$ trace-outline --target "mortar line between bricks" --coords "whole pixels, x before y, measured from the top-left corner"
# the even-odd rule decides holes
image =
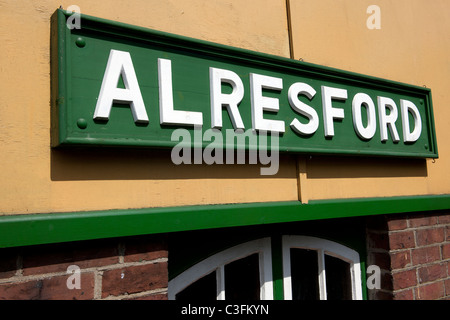
[[[404,271],[409,271],[414,269],[418,269],[424,267],[428,267],[434,265],[443,264],[449,262],[450,262],[450,258],[448,259],[442,260],[438,260],[431,262],[413,265],[413,266],[402,268],[397,268],[393,270],[391,270],[392,274],[397,273]]]
[[[450,277],[446,277],[448,278],[439,279],[423,283],[418,283],[415,285],[409,287],[393,290],[393,293],[397,293],[397,292],[406,290],[411,289],[419,288],[422,287],[436,283],[440,282],[444,282],[445,280],[449,280],[450,278]],[[445,287],[444,285],[444,289],[445,291]]]
[[[168,292],[168,288],[164,288],[160,288],[131,294],[125,294],[116,296],[110,295],[108,297],[97,299],[95,300],[119,300],[136,298],[150,295],[159,294],[163,294]]]
[[[404,229],[394,230],[387,230],[388,233],[399,233],[407,231],[423,230],[430,229],[435,229],[444,228],[449,226],[449,224],[438,224],[434,225],[428,225],[413,227],[408,227]],[[382,232],[384,231],[379,231]]]
[[[114,264],[105,266],[100,266],[84,268],[80,268],[80,274],[100,271],[112,270],[134,266],[138,266],[159,263],[168,262],[168,258],[159,258],[153,260],[137,262],[133,262],[119,263]],[[0,284],[18,282],[24,282],[32,280],[40,280],[57,276],[61,276],[65,275],[69,276],[66,271],[60,271],[58,272],[44,273],[40,274],[26,275],[15,275],[8,278],[0,279]],[[71,264],[76,266],[76,263]]]
[[[448,278],[437,279],[432,281],[430,281],[419,283],[417,284],[417,288],[428,285],[439,282],[444,282],[446,280],[450,280],[450,277],[446,277]],[[445,289],[445,283],[444,285],[444,291]]]
[[[446,244],[450,244],[450,241],[442,241],[444,242],[439,242],[423,245],[417,245],[413,247],[403,248],[396,249],[392,249],[387,252],[391,253],[395,253],[406,250],[412,250],[426,248],[437,246],[445,245]]]
[[[95,300],[97,299],[101,299],[102,292],[103,278],[103,271],[96,270],[95,272],[94,270],[94,295],[93,299]]]

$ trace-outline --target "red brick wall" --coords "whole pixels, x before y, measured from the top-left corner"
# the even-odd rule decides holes
[[[450,299],[450,213],[432,213],[378,216],[369,218],[367,230],[368,264],[378,264],[382,270],[383,280],[380,290],[369,290],[369,297],[373,299],[420,300]]]
[[[0,249],[0,300],[10,299],[167,299],[168,275],[168,256],[167,239],[162,235],[88,241],[16,248]],[[368,299],[406,299],[410,300],[431,299],[450,299],[450,213],[426,213],[422,214],[385,215],[367,217],[367,265],[376,264],[381,268],[381,288],[377,290],[369,290]],[[80,267],[80,289],[67,289],[67,279],[72,275],[67,273],[67,269],[71,264]]]
[[[56,299],[60,300],[73,299],[143,299],[156,300],[167,299],[168,275],[168,253],[165,238],[160,236],[150,236],[119,239],[78,242],[4,249],[0,249],[0,300],[22,299]],[[67,274],[67,269],[71,264],[80,267],[80,289],[68,289],[67,280],[72,274]]]

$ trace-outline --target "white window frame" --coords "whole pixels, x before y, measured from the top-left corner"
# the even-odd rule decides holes
[[[316,250],[318,254],[318,266],[319,272],[318,276],[320,299],[327,300],[326,283],[325,254],[344,260],[350,264],[350,270],[352,290],[352,300],[362,300],[362,287],[360,263],[359,255],[356,251],[338,243],[324,239],[309,236],[287,235],[282,237],[283,273],[284,295],[284,300],[292,300],[291,262],[290,259],[290,249],[293,248]]]
[[[257,252],[259,257],[260,291],[260,300],[273,300],[272,262],[271,249],[271,240],[269,237],[247,242],[233,247],[232,247],[207,258],[191,267],[170,281],[169,280],[168,293],[169,300],[175,300],[176,295],[190,285],[201,278],[213,272],[216,272],[217,295],[216,296],[217,300],[225,300],[225,265],[232,262],[246,257]]]

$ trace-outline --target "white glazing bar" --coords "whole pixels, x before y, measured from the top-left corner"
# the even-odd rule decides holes
[[[264,241],[258,254],[259,258],[259,267],[261,288],[260,295],[260,300],[273,300],[273,291],[272,268],[272,260],[270,240]]]
[[[217,296],[217,300],[225,300],[225,284],[224,265],[221,265],[216,271],[216,276]]]
[[[321,249],[317,251],[318,255],[318,271],[319,288],[320,300],[327,300],[326,281],[325,266],[325,262],[324,251],[325,250]]]
[[[361,272],[359,260],[358,258],[358,262],[352,263],[350,268],[351,274],[352,295],[352,299],[355,300],[361,300],[363,299],[362,292],[362,288],[361,281],[358,281],[358,279],[361,279]]]

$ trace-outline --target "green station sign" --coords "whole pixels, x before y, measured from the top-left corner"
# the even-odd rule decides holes
[[[280,57],[193,39],[84,15],[80,15],[80,28],[72,28],[67,24],[70,14],[58,9],[52,17],[52,147],[83,145],[104,146],[175,147],[181,140],[173,134],[181,129],[199,138],[197,146],[206,147],[215,141],[223,142],[223,148],[259,148],[260,144],[251,143],[253,137],[277,137],[279,151],[312,154],[343,154],[434,158],[438,157],[430,89],[354,73]],[[234,135],[230,142],[229,132]]]

